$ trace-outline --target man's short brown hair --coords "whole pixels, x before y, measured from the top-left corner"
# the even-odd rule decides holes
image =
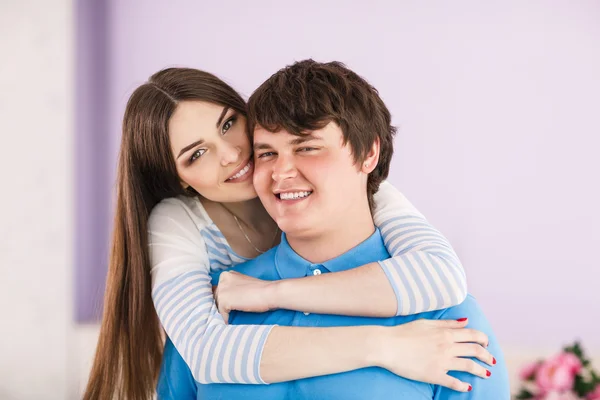
[[[322,128],[330,122],[336,122],[343,132],[344,144],[349,143],[356,164],[361,165],[377,138],[380,142],[380,153],[377,167],[368,175],[367,192],[370,206],[373,207],[373,194],[377,192],[382,181],[387,178],[393,151],[393,140],[396,130],[391,124],[391,115],[375,88],[340,62],[320,63],[310,59],[294,63],[276,72],[253,93],[248,102],[248,128],[251,135],[257,125],[273,133],[284,130],[291,134],[300,136]]]

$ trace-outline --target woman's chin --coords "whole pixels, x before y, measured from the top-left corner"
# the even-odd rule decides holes
[[[226,190],[220,190],[209,193],[204,194],[200,193],[201,196],[213,202],[230,203],[242,202],[252,200],[257,198],[257,194],[255,190],[250,179],[249,185],[240,185],[234,188]]]

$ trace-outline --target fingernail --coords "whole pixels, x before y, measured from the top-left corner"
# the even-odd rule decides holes
[[[486,376],[489,377],[491,376],[491,372],[488,370],[486,370]]]
[[[472,387],[473,386],[469,385],[468,390],[469,392],[472,391]]]
[[[459,322],[462,322],[467,320],[467,318],[461,318],[456,320]]]
[[[496,360],[493,356],[493,365],[497,364],[496,363]]]

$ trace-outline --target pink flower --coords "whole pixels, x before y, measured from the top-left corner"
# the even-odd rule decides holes
[[[576,395],[576,394],[571,391],[566,392],[562,392],[552,391],[544,396],[544,397],[541,398],[544,400],[583,400]]]
[[[534,378],[537,371],[541,364],[541,362],[540,361],[536,361],[525,365],[520,371],[519,374],[520,379],[526,381]]]
[[[600,400],[600,384],[598,385],[597,385],[593,392],[589,393],[586,398],[588,400]]]
[[[581,361],[580,360],[577,356],[572,353],[568,352],[566,352],[559,355],[562,359],[562,363],[573,370],[575,374],[579,373],[582,367]]]
[[[536,383],[542,394],[548,393],[553,390],[559,392],[569,390],[573,388],[575,376],[581,369],[582,366],[580,361],[573,353],[561,353],[543,362],[539,368],[536,375]]]

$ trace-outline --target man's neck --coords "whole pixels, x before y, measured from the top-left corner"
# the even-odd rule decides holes
[[[331,228],[319,232],[312,235],[286,235],[287,240],[293,250],[302,257],[312,263],[321,263],[337,257],[345,253],[358,245],[367,239],[374,233],[375,229],[371,214],[368,210],[366,212],[350,216],[337,222],[331,221]]]

